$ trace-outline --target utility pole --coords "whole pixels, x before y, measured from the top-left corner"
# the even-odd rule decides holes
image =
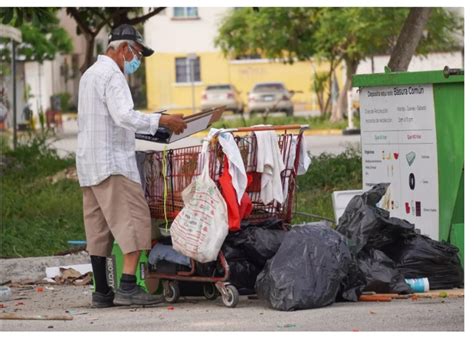
[[[192,92],[192,114],[196,113],[195,112],[195,97],[194,78],[194,64],[196,59],[197,61],[197,56],[195,53],[191,53],[187,55],[188,62],[190,65],[190,76]]]
[[[15,150],[17,146],[17,108],[16,87],[16,43],[13,38],[12,40],[11,38],[12,50],[12,60],[11,60],[13,91],[13,102],[12,106],[13,110],[13,149]]]

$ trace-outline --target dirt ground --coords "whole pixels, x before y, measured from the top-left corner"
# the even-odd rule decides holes
[[[464,331],[464,297],[395,300],[388,302],[337,303],[324,308],[291,312],[282,312],[269,309],[262,300],[245,297],[241,297],[240,303],[233,309],[226,308],[219,299],[211,301],[196,297],[183,298],[176,304],[167,304],[142,308],[115,307],[104,309],[91,309],[91,286],[43,285],[38,292],[35,286],[12,288],[13,293],[12,300],[1,303],[0,313],[12,313],[22,316],[71,316],[73,320],[0,320],[0,330],[5,331],[185,331],[332,331]]]

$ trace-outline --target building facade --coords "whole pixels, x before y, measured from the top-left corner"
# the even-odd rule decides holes
[[[218,25],[230,8],[188,7],[168,7],[163,12],[147,21],[144,30],[146,43],[155,50],[155,54],[146,59],[147,98],[149,110],[167,109],[173,111],[187,113],[191,113],[194,96],[195,110],[199,109],[201,95],[206,86],[212,84],[231,83],[240,91],[242,100],[247,103],[247,94],[256,82],[283,82],[289,90],[300,91],[293,98],[296,110],[316,110],[316,99],[311,90],[312,75],[316,66],[317,71],[328,71],[328,65],[321,64],[313,66],[311,62],[297,62],[291,65],[282,62],[265,59],[233,60],[225,57],[214,45],[214,40],[217,35]],[[189,57],[194,54],[197,58],[191,74]],[[342,72],[337,72],[340,77]]]

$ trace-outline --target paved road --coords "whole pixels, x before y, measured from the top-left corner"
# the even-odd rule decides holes
[[[318,155],[324,152],[338,154],[344,151],[348,146],[357,147],[360,143],[360,136],[358,135],[351,136],[335,135],[307,135],[306,140],[309,150],[312,155]],[[58,140],[53,142],[52,144],[58,151],[61,156],[65,156],[69,153],[73,153],[77,147],[77,123],[73,120],[64,122],[64,132],[58,135]],[[168,146],[168,148],[177,148],[201,144],[202,137],[192,137],[192,136],[176,142]],[[164,146],[163,145],[141,140],[136,140],[136,146],[137,150],[162,150]]]
[[[46,290],[42,293],[37,293],[33,289],[21,291],[23,306],[17,301],[4,302],[4,312],[12,312],[15,308],[18,315],[61,315],[70,314],[75,318],[71,321],[0,320],[0,330],[5,331],[77,331],[84,330],[99,331],[103,330],[114,331],[269,331],[464,331],[464,298],[402,300],[380,303],[363,302],[353,303],[337,303],[324,308],[291,312],[282,312],[269,309],[262,300],[251,300],[244,296],[235,309],[226,308],[219,300],[209,301],[202,298],[188,298],[172,305],[161,305],[156,307],[132,308],[117,307],[99,310],[90,308],[91,291],[89,287],[55,286],[53,290]],[[14,289],[15,297],[20,293],[19,289]]]

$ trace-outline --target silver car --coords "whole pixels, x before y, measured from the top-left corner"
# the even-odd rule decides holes
[[[268,82],[266,83],[257,83],[248,95],[248,107],[250,114],[258,112],[285,112],[287,116],[293,116],[294,108],[291,98],[293,93],[287,90],[284,84],[280,82]]]
[[[240,92],[231,84],[215,84],[213,85],[208,85],[204,91],[201,97],[201,108],[202,110],[218,106],[226,105],[227,109],[235,113],[242,113],[244,106],[242,101],[239,95]]]

